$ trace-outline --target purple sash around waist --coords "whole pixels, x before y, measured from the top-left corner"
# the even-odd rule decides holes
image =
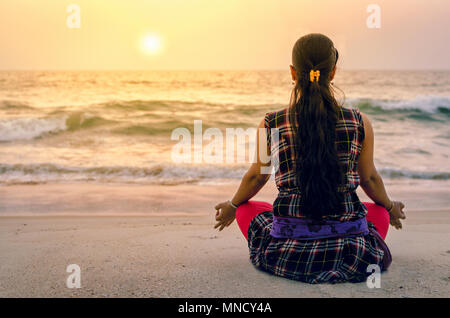
[[[287,238],[299,240],[308,240],[338,237],[350,237],[363,236],[371,233],[375,238],[377,240],[380,247],[384,252],[382,267],[382,271],[387,270],[392,261],[392,257],[389,249],[383,239],[375,229],[371,228],[369,229],[366,218],[361,218],[354,221],[338,222],[340,221],[324,221],[320,222],[293,217],[282,217],[274,216],[273,219],[272,228],[270,232],[271,236],[277,238]]]
[[[274,216],[270,235],[276,238],[289,238],[299,240],[307,240],[327,238],[338,237],[346,237],[363,236],[368,234],[369,230],[366,218],[361,218],[354,221],[338,222],[340,221],[322,221],[320,222],[293,217],[282,217]]]

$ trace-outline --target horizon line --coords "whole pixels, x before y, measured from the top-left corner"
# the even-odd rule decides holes
[[[125,72],[130,71],[177,71],[190,72],[194,71],[199,72],[228,72],[251,71],[289,71],[289,68],[283,69],[276,68],[270,69],[265,69],[263,68],[259,69],[255,68],[249,69],[200,69],[202,68],[196,69],[182,69],[162,69],[147,69],[143,68],[141,69],[135,68],[125,69],[113,69],[115,68],[107,69],[66,69],[62,68],[48,69],[28,68],[30,69],[22,68],[12,68],[10,69],[0,69],[0,72],[11,71],[26,71],[49,72],[51,71],[74,72],[78,71],[81,72],[121,71]],[[403,68],[393,69],[387,68],[338,68],[338,70],[343,71],[444,71],[442,72],[450,71],[450,68],[413,68],[409,69]]]

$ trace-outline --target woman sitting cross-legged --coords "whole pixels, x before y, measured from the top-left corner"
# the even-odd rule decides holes
[[[289,107],[266,114],[258,127],[266,132],[267,150],[257,149],[257,158],[243,178],[239,188],[233,198],[216,206],[216,228],[222,230],[236,220],[248,242],[251,262],[258,268],[275,275],[310,283],[362,282],[371,274],[368,265],[378,265],[381,271],[387,270],[391,262],[391,255],[384,241],[390,224],[399,230],[402,226],[400,220],[405,218],[403,203],[389,200],[382,180],[374,165],[373,158],[374,134],[368,117],[357,110],[339,105],[334,97],[331,82],[335,76],[338,53],[329,37],[319,34],[310,34],[299,39],[293,49],[291,71],[292,79],[295,84]],[[273,204],[250,200],[271,178],[268,167],[272,165],[275,169],[275,180],[279,193]],[[375,203],[360,202],[355,190],[359,185]],[[258,155],[266,152],[270,154],[271,162],[265,163]]]

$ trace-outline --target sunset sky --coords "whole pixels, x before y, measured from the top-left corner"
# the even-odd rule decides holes
[[[93,69],[98,70],[115,69],[285,69],[289,66],[292,46],[299,36],[312,32],[321,32],[331,37],[340,51],[342,58],[340,66],[345,69],[450,69],[450,18],[450,1],[445,0],[276,0],[39,0],[0,0],[0,69]],[[381,29],[369,29],[366,25],[368,4],[377,3],[381,8]],[[81,7],[81,29],[71,29],[67,27],[67,6],[73,3]]]

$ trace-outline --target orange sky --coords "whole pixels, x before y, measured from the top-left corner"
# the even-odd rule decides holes
[[[448,33],[450,26],[450,1],[445,0],[275,0],[41,0],[0,0],[0,69],[285,69],[289,65],[292,46],[298,37],[309,32],[322,32],[331,37],[342,54],[341,67],[347,69],[450,69],[450,43]],[[148,33],[160,35],[164,47],[155,55],[144,54],[140,48],[140,39]],[[382,10],[381,29],[367,29],[366,22],[368,15],[366,8],[370,3],[378,3]],[[81,29],[69,29],[66,25],[67,14],[66,9],[71,2],[81,6]]]

